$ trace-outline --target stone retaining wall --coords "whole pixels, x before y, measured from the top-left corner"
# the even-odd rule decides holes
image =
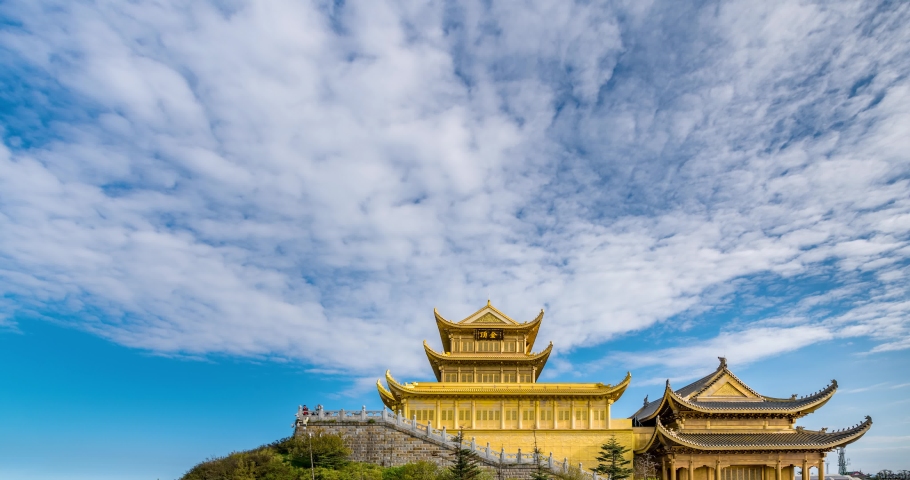
[[[407,428],[401,428],[383,422],[339,421],[311,422],[309,428],[341,435],[352,450],[351,460],[361,462],[366,462],[384,466],[397,466],[420,461],[431,462],[445,468],[451,465],[455,448],[437,440],[415,435]],[[500,473],[499,466],[480,458],[480,464],[497,478],[527,480],[536,469],[534,464],[514,464],[503,466]],[[306,434],[299,426],[295,434],[301,436]]]

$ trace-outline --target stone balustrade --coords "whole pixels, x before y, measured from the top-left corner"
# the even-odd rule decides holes
[[[317,426],[321,423],[332,422],[357,422],[380,423],[392,426],[415,437],[424,438],[438,442],[450,449],[454,450],[458,448],[456,435],[447,432],[446,428],[438,429],[432,427],[431,422],[420,424],[414,416],[410,419],[384,408],[380,410],[366,410],[364,406],[359,410],[325,410],[320,406],[313,410],[305,413],[301,407],[297,411],[294,427],[305,429],[307,425]],[[461,448],[473,451],[484,463],[496,467],[503,467],[517,465],[532,465],[536,463],[553,473],[566,473],[575,468],[590,480],[600,480],[596,472],[585,471],[581,463],[576,466],[570,466],[566,457],[561,461],[555,460],[552,452],[547,456],[535,456],[533,452],[524,452],[520,449],[516,452],[496,451],[491,449],[489,443],[484,446],[477,445],[473,436],[469,442],[462,439]]]

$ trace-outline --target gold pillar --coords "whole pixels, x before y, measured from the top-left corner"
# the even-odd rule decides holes
[[[809,480],[810,476],[808,471],[809,467],[808,460],[804,458],[802,465],[802,479],[805,480]]]
[[[436,425],[437,430],[442,428],[441,409],[441,401],[437,399],[436,404],[436,408],[434,422]]]
[[[534,404],[534,421],[535,429],[539,429],[540,427],[539,420],[540,414],[539,416],[540,408],[540,401],[535,399]]]
[[[824,468],[824,454],[822,454],[819,461],[818,466],[818,480],[824,480],[825,475]]]
[[[558,409],[557,404],[557,403],[556,399],[552,400],[552,427],[553,429],[557,429],[558,425],[557,414]]]
[[[613,402],[612,398],[607,400],[606,413],[606,428],[609,429],[611,428],[611,406]]]
[[[661,458],[661,480],[668,480],[667,475],[667,467],[666,463],[665,458]]]
[[[776,466],[776,480],[783,480],[782,475],[781,463],[778,459]]]
[[[685,480],[692,480],[694,479],[693,470],[693,466],[691,460],[690,460],[687,467],[687,479]]]
[[[537,368],[535,365],[532,369],[532,373],[531,380],[532,383],[536,383],[536,374]]]
[[[471,405],[471,429],[475,429],[476,427],[475,418],[476,420],[476,401],[472,400]]]
[[[715,480],[721,480],[721,468],[720,461],[718,460],[716,461],[715,474]]]
[[[676,469],[675,461],[671,459],[670,464],[670,480],[677,480]]]

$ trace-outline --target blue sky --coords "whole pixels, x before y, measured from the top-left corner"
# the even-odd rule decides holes
[[[379,408],[373,384],[388,367],[402,381],[429,378],[421,340],[437,345],[432,309],[459,320],[490,300],[518,321],[548,311],[539,339],[557,347],[543,378],[616,382],[630,369],[634,381],[614,413],[631,415],[646,394],[658,395],[666,378],[679,385],[713,370],[720,355],[754,388],[770,396],[811,393],[836,378],[842,389],[823,410],[799,422],[809,427],[841,428],[873,416],[874,430],[847,451],[856,469],[909,468],[910,287],[910,5],[903,2],[442,2],[168,1],[148,2],[10,1],[0,4],[0,382],[0,478],[175,478],[199,460],[286,436],[297,403]]]

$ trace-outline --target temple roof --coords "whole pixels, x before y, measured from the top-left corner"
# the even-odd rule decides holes
[[[801,428],[780,432],[752,433],[684,433],[669,429],[661,424],[658,417],[656,423],[654,433],[648,443],[635,451],[637,455],[652,449],[658,442],[667,447],[678,446],[702,451],[771,450],[829,450],[847,445],[859,439],[871,428],[872,420],[866,415],[865,421],[846,429],[828,432],[824,429],[819,431],[806,430]]]
[[[631,417],[639,422],[651,421],[667,408],[693,411],[709,414],[742,413],[751,414],[783,414],[795,416],[801,416],[812,412],[819,408],[831,398],[837,389],[837,383],[834,379],[829,386],[815,393],[801,397],[778,398],[761,395],[746,385],[727,368],[726,360],[721,358],[721,363],[716,371],[677,390],[672,390],[668,379],[662,398],[647,403]]]
[[[536,396],[557,397],[604,397],[616,400],[621,396],[631,381],[631,374],[627,373],[626,377],[617,385],[598,383],[439,383],[435,382],[417,383],[417,382],[402,384],[395,380],[387,370],[386,379],[390,393],[397,403],[403,398],[443,396],[447,397],[458,396],[492,396],[501,397],[505,396],[532,397]],[[380,383],[380,396],[384,395]]]
[[[544,313],[543,309],[535,319],[529,322],[521,323],[515,321],[497,309],[488,301],[487,305],[460,321],[452,322],[441,316],[434,307],[434,312],[444,351],[448,353],[452,350],[449,337],[449,333],[468,333],[477,328],[495,328],[520,333],[525,333],[527,337],[527,353],[530,353],[537,335]]]
[[[484,363],[489,363],[513,365],[519,365],[527,367],[537,367],[535,380],[539,377],[552,351],[553,346],[552,341],[546,349],[538,353],[531,354],[519,352],[477,352],[461,354],[452,354],[436,352],[424,340],[424,348],[437,380],[442,381],[440,366],[444,367],[449,364],[457,364],[461,362],[473,364]]]

